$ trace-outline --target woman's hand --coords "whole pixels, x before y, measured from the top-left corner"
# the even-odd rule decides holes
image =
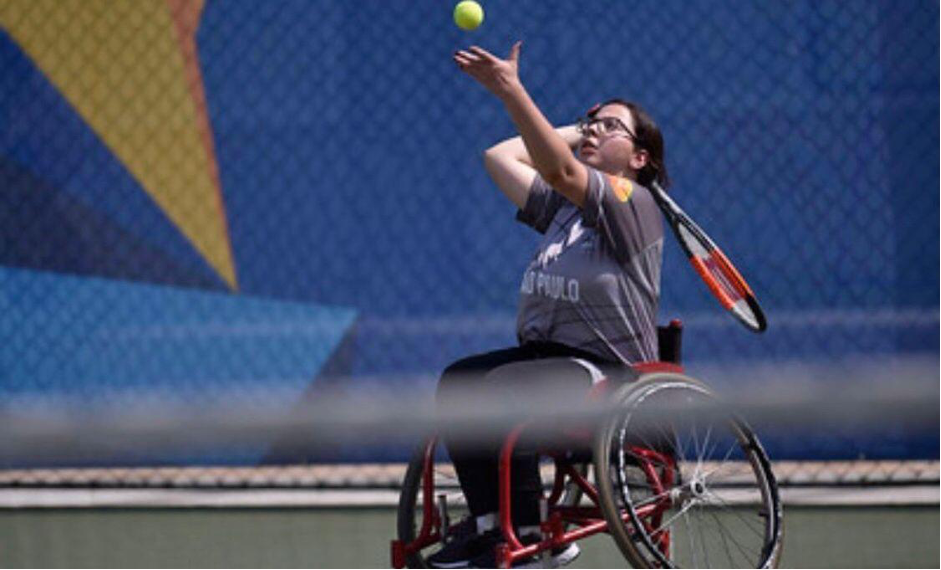
[[[582,136],[575,124],[556,128],[556,133],[560,135],[573,152],[577,151],[582,142]]]
[[[519,77],[518,68],[521,42],[517,42],[512,47],[506,60],[500,59],[482,48],[475,46],[456,52],[453,57],[460,69],[472,77],[497,97],[503,101],[519,92],[522,87]]]

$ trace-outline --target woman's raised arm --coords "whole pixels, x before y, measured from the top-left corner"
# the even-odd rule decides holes
[[[519,209],[523,209],[537,171],[523,141],[522,137],[515,137],[499,143],[487,149],[484,153],[484,162],[487,172],[498,187]],[[556,133],[565,141],[571,152],[575,150],[581,138],[574,124],[556,129]]]
[[[526,91],[519,78],[518,67],[521,43],[517,42],[512,48],[508,58],[504,60],[477,46],[456,52],[454,59],[458,66],[501,100],[519,132],[526,151],[533,167],[549,185],[579,207],[584,204],[588,178],[587,168],[572,154],[569,142],[556,132]],[[510,196],[515,203],[519,196]]]

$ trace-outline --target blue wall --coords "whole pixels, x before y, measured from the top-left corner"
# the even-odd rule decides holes
[[[12,36],[0,32],[0,200],[6,220],[0,226],[0,329],[4,332],[0,394],[7,398],[62,395],[97,400],[110,392],[155,389],[206,398],[208,386],[228,391],[260,386],[283,388],[298,398],[327,371],[348,383],[401,382],[427,394],[438,371],[457,357],[514,343],[513,316],[521,270],[537,242],[485,176],[479,153],[514,132],[499,104],[454,67],[449,54],[473,42],[502,54],[515,39],[523,39],[522,78],[552,122],[567,124],[597,101],[616,96],[640,101],[663,127],[676,200],[712,235],[746,275],[769,314],[769,332],[753,336],[722,313],[672,242],[666,250],[661,314],[686,320],[686,358],[690,366],[785,361],[824,362],[876,356],[937,358],[939,341],[938,12],[937,2],[609,2],[487,1],[484,27],[468,35],[451,24],[450,5],[439,1],[340,2],[208,0],[200,20],[196,42],[239,288],[231,291],[171,223]],[[887,439],[872,435],[808,448],[808,455],[937,455],[937,440],[905,434]],[[90,335],[115,348],[116,338],[136,346],[88,369],[99,348],[87,341]],[[172,338],[198,348],[187,358],[176,358]],[[253,331],[233,342],[230,332],[246,325]]]

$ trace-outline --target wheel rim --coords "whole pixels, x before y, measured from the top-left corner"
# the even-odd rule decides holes
[[[427,567],[427,558],[437,552],[443,546],[440,538],[441,524],[439,507],[440,497],[444,496],[449,522],[452,528],[467,514],[466,505],[455,470],[450,462],[442,461],[435,457],[437,446],[431,442],[432,449],[425,451],[432,456],[432,475],[434,479],[434,488],[433,497],[434,505],[429,522],[435,540],[409,557],[409,567]],[[412,488],[403,488],[403,493],[408,499],[408,515],[410,519],[406,530],[399,538],[408,545],[419,537],[425,521],[424,496],[424,475],[422,471],[424,460],[416,465],[411,465],[409,469],[418,469],[420,474],[416,473],[414,477],[409,478]]]
[[[772,475],[763,452],[754,437],[744,425],[728,416],[711,413],[692,413],[663,422],[664,410],[679,405],[692,405],[701,411],[717,405],[713,395],[704,387],[684,381],[653,383],[630,398],[628,407],[612,431],[612,475],[618,486],[617,493],[635,531],[630,535],[638,553],[648,566],[695,567],[765,567],[775,563],[779,540],[780,508]]]

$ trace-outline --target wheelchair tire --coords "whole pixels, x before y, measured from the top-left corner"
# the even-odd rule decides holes
[[[437,463],[436,455],[437,439],[431,436],[418,445],[409,462],[403,482],[397,512],[397,527],[398,539],[404,544],[409,544],[415,541],[421,528],[423,513],[420,497],[422,492],[422,483],[426,457]],[[452,468],[449,472],[435,464],[433,471],[435,478],[434,497],[445,493],[449,506],[461,507],[463,502],[463,496]],[[433,545],[424,550],[406,555],[407,568],[429,568],[426,558],[439,549]]]
[[[741,418],[722,409],[715,395],[704,384],[679,373],[651,373],[618,389],[612,396],[613,410],[596,434],[594,445],[595,477],[602,510],[618,547],[634,567],[740,567],[761,568],[776,567],[780,558],[783,535],[782,507],[769,459],[751,429]],[[676,413],[689,404],[693,413]]]

